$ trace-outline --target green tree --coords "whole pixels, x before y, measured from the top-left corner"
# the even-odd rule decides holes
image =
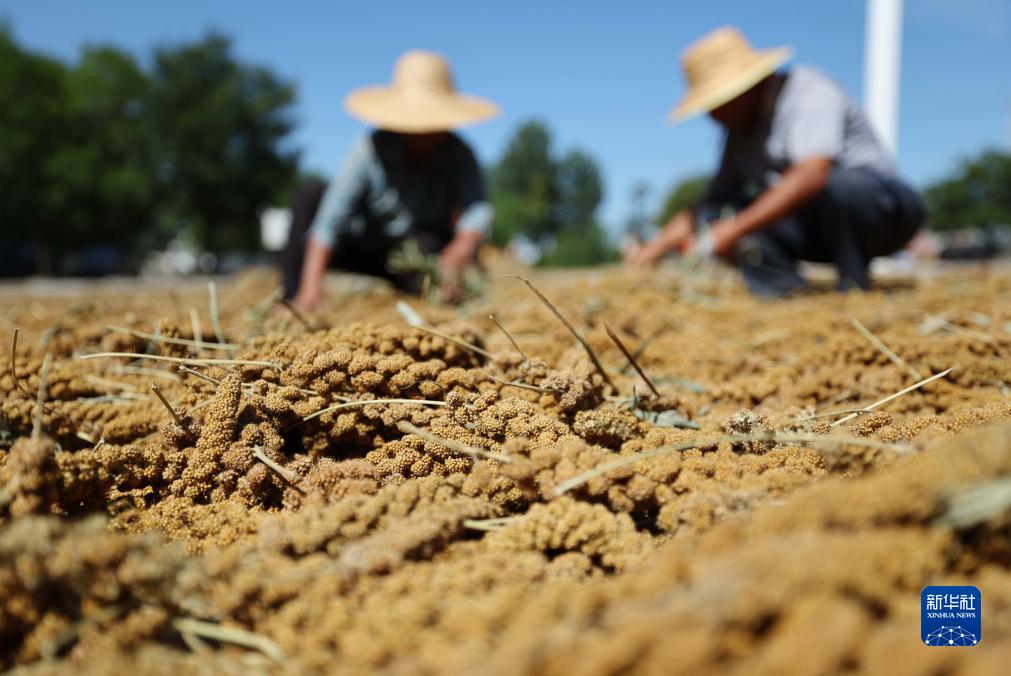
[[[150,80],[131,55],[110,47],[85,49],[79,64],[67,72],[65,91],[68,115],[64,130],[66,142],[52,152],[49,165],[52,182],[50,196],[61,215],[59,244],[67,248],[78,248],[92,242],[115,242],[128,252],[136,250],[146,227],[152,223],[156,208],[156,160],[154,152],[154,133],[149,108]]]
[[[630,194],[631,210],[625,224],[625,232],[639,240],[644,240],[647,236],[652,220],[649,215],[647,205],[651,191],[651,187],[647,181],[638,181],[631,187]]]
[[[492,234],[493,243],[504,245],[518,235],[525,235],[537,242],[542,242],[557,231],[553,210],[557,194],[555,179],[556,166],[551,156],[551,144],[550,135],[545,125],[538,121],[530,121],[519,128],[492,173],[492,199],[495,206],[496,216]]]
[[[603,185],[597,165],[591,156],[580,150],[572,150],[556,165],[555,180],[557,200],[554,213],[559,233],[579,229],[593,222],[598,207],[603,197]]]
[[[617,261],[617,253],[608,240],[607,234],[601,226],[594,222],[590,222],[576,228],[572,228],[562,231],[558,236],[553,246],[550,247],[541,260],[541,265],[552,267],[582,267]]]
[[[58,206],[50,197],[49,190],[53,185],[50,174],[50,158],[63,143],[68,115],[65,92],[66,69],[59,61],[24,51],[15,42],[8,28],[0,25],[0,183],[3,193],[0,203],[0,241],[25,241],[33,243],[43,253],[46,242],[58,237],[61,220]],[[43,260],[44,272],[53,267],[48,260]]]
[[[668,222],[673,215],[680,210],[695,207],[705,194],[710,180],[709,176],[704,174],[698,174],[687,177],[675,184],[666,195],[661,208],[656,218],[657,225],[662,225]]]
[[[197,244],[212,251],[255,250],[259,244],[257,211],[264,202],[274,202],[288,191],[297,174],[296,155],[284,145],[292,128],[290,109],[295,89],[266,69],[243,64],[233,57],[228,40],[212,34],[199,42],[157,50],[152,68],[144,70],[132,56],[109,46],[84,49],[79,63],[69,66],[19,47],[8,29],[0,25],[0,182],[4,191],[0,204],[0,243],[31,241],[41,256],[43,272],[59,272],[64,256],[91,243],[114,243],[127,253],[157,244],[185,229],[194,234]]]
[[[201,247],[215,252],[230,250],[254,251],[259,246],[257,208],[287,190],[297,174],[297,155],[283,146],[293,126],[289,111],[295,96],[294,85],[278,78],[269,70],[240,63],[233,57],[229,39],[213,33],[197,43],[158,50],[155,55],[151,105],[158,142],[159,175],[164,192],[159,217],[161,228],[169,233],[187,227]]]
[[[551,265],[588,265],[609,260],[613,254],[605,232],[596,221],[596,212],[604,194],[603,181],[596,161],[586,152],[578,149],[572,150],[559,160],[552,155],[550,131],[540,121],[530,121],[519,128],[492,173],[492,198],[497,212],[492,237],[494,243],[504,245],[517,236],[525,236],[537,244],[544,253],[543,263]]]
[[[988,151],[973,159],[965,160],[951,177],[933,184],[925,190],[924,195],[929,217],[929,226],[936,230],[945,230],[967,228],[978,228],[1011,223],[1011,154],[994,151]]]

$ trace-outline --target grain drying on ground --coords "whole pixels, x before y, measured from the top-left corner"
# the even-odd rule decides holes
[[[724,279],[675,270],[648,277],[611,271],[582,275],[542,274],[531,279],[586,343],[585,347],[520,280],[495,275],[488,296],[456,310],[409,300],[425,324],[413,328],[398,312],[395,294],[341,282],[330,311],[308,323],[271,304],[272,279],[252,273],[218,286],[220,317],[210,317],[205,290],[0,301],[4,339],[0,348],[0,668],[33,673],[316,673],[386,671],[394,673],[641,673],[754,672],[997,673],[1011,656],[1011,515],[998,481],[1011,472],[1011,326],[1005,317],[1011,276],[976,272],[868,294],[815,294],[783,302],[758,302]],[[930,583],[973,583],[985,590],[985,639],[972,651],[929,650],[918,644],[919,591]],[[874,407],[882,400],[948,368],[951,372]],[[229,344],[211,343],[216,318]],[[632,354],[649,383],[626,362]],[[16,353],[8,336],[19,328]]]

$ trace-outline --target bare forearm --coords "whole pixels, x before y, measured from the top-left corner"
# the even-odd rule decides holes
[[[331,256],[331,249],[310,238],[307,245],[300,281],[300,291],[307,290],[319,290],[322,286],[322,281]]]
[[[793,213],[825,188],[828,182],[833,164],[831,159],[819,157],[809,159],[794,165],[783,174],[778,182],[769,188],[733,219],[737,237],[765,229],[781,219]]]
[[[480,232],[470,230],[458,231],[441,253],[441,260],[444,267],[457,271],[464,267],[475,258],[483,237]]]

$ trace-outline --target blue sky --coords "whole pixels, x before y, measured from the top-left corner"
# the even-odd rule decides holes
[[[21,44],[66,59],[76,59],[82,44],[111,43],[147,59],[154,46],[195,39],[214,28],[232,37],[240,58],[269,66],[298,84],[296,145],[302,149],[305,166],[330,175],[363,127],[343,113],[340,101],[356,86],[387,81],[394,58],[406,49],[418,47],[441,51],[453,61],[460,88],[498,101],[505,111],[499,119],[465,131],[486,165],[497,159],[518,123],[535,116],[550,124],[559,151],[581,146],[600,160],[607,190],[602,217],[611,226],[625,219],[631,184],[644,179],[654,187],[654,202],[678,178],[713,167],[720,136],[709,120],[698,119],[673,127],[663,117],[683,90],[677,57],[685,46],[710,29],[729,23],[741,27],[757,47],[793,45],[797,62],[816,66],[829,73],[859,100],[862,95],[864,0],[727,2],[636,1],[532,2],[524,0],[496,3],[468,1],[260,2],[233,0],[176,0],[156,3],[133,0],[0,0],[0,21],[7,20]],[[960,157],[1008,143],[1011,87],[1011,3],[1006,0],[906,0],[898,162],[904,174],[920,186],[954,168]]]

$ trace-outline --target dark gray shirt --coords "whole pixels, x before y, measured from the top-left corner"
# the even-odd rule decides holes
[[[796,66],[786,71],[773,75],[766,92],[758,122],[748,129],[726,134],[720,167],[710,186],[705,203],[712,204],[733,202],[743,197],[752,198],[777,181],[782,173],[792,165],[815,156],[831,157],[839,168],[868,167],[891,176],[894,172],[892,161],[870,127],[864,113],[837,83],[813,68]]]
[[[394,237],[422,231],[440,231],[451,235],[454,231],[469,230],[487,234],[491,225],[493,210],[487,198],[483,174],[471,149],[456,135],[450,134],[445,144],[423,171],[412,171],[408,164],[405,144],[402,135],[386,131],[374,131],[360,139],[351,152],[342,169],[327,189],[310,229],[311,238],[328,248],[333,246],[338,236],[372,233]]]

